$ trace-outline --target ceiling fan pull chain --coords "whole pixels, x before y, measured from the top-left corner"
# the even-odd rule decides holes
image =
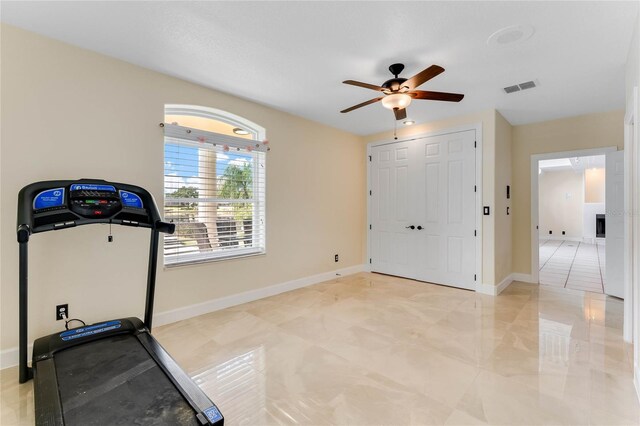
[[[394,120],[394,140],[398,140],[397,135],[397,120]]]

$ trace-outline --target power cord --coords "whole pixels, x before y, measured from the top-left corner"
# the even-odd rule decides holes
[[[73,321],[76,321],[82,323],[82,326],[86,326],[86,323],[82,320],[75,318],[69,319],[68,320],[65,312],[62,312],[61,314],[62,318],[65,322],[65,329],[68,330],[69,330],[69,323]],[[72,328],[76,328],[78,327],[74,327]]]

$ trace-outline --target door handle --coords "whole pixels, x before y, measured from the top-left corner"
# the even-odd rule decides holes
[[[421,226],[417,226],[418,231],[419,230],[422,230],[424,228]]]
[[[404,227],[407,229],[412,229],[412,230],[416,228],[414,225],[411,225],[409,226]]]

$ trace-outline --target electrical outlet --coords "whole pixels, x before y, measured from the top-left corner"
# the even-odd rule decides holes
[[[339,255],[337,254],[335,254],[334,259],[335,262],[339,262]]]
[[[68,304],[64,304],[62,305],[57,305],[56,308],[56,320],[63,320],[66,315],[66,318],[69,318],[69,311]]]

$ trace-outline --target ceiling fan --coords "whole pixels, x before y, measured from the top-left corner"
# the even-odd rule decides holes
[[[408,79],[397,77],[404,70],[404,65],[400,63],[389,65],[389,70],[395,77],[388,80],[379,86],[352,80],[347,80],[342,83],[382,92],[384,96],[375,98],[356,105],[341,111],[341,113],[346,113],[367,105],[380,101],[384,107],[393,110],[396,120],[406,119],[406,108],[413,99],[433,100],[454,102],[458,102],[462,100],[464,96],[463,94],[416,90],[416,88],[431,79],[444,72],[444,68],[437,65],[432,65],[419,73]]]

